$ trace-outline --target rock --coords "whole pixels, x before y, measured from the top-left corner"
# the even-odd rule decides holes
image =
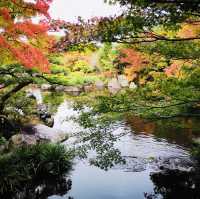
[[[122,88],[123,87],[129,87],[129,83],[125,75],[119,75],[118,77],[118,81]]]
[[[193,138],[193,142],[199,145],[200,145],[200,137],[196,138]]]
[[[59,85],[61,86],[57,86],[56,85],[55,90],[59,92],[63,92],[65,90],[65,86]]]
[[[40,104],[40,106],[39,104],[37,108],[38,110],[38,114],[41,120],[48,126],[52,127],[54,122],[54,120],[50,112],[49,113],[49,108],[44,104]]]
[[[15,146],[21,146],[24,140],[24,138],[22,134],[18,134],[13,136],[10,138],[10,143]]]
[[[44,113],[48,112],[48,107],[44,104],[39,104],[37,107],[39,113]]]
[[[16,148],[14,147],[18,147],[26,145],[35,145],[37,142],[37,140],[35,136],[33,135],[18,134],[13,136],[10,139],[9,144],[10,146]]]
[[[35,136],[33,135],[23,135],[24,140],[24,144],[27,145],[33,145],[37,144],[37,140]]]
[[[133,82],[131,82],[129,88],[132,89],[136,89],[137,87],[137,85]]]
[[[95,86],[97,90],[104,90],[105,89],[105,85],[103,81],[99,80],[95,82]]]
[[[52,127],[53,127],[54,123],[54,118],[52,117],[48,118],[46,118],[44,122],[47,126]]]
[[[22,128],[22,134],[16,135],[12,137],[12,143],[14,143],[14,145],[29,144],[35,144],[38,142],[47,142],[58,143],[63,141],[67,139],[68,138],[68,134],[61,131],[55,128],[51,128],[47,126],[42,124],[37,124],[39,125],[29,125]]]
[[[111,79],[108,83],[108,89],[110,93],[115,94],[119,91],[121,90],[121,86],[116,78]]]
[[[83,92],[83,87],[75,86],[67,86],[64,88],[64,92],[66,92],[66,93],[71,95],[76,96],[80,95],[81,92]]]
[[[6,86],[4,84],[0,84],[0,89],[4,88]]]
[[[43,84],[42,83],[41,88],[43,91],[51,90],[52,89],[52,85],[48,84]]]
[[[35,132],[35,137],[36,135],[37,140],[41,141],[45,141],[54,143],[58,143],[61,142],[67,138],[68,136],[67,134],[60,131],[54,128],[51,128],[45,125],[39,124],[41,125],[37,125],[33,127]]]
[[[39,105],[43,103],[43,98],[41,92],[41,90],[37,88],[28,88],[30,89],[26,90],[27,94],[27,97],[31,97],[35,99],[36,99],[37,104]]]
[[[85,85],[84,88],[84,92],[92,92],[94,90],[94,86],[92,85]]]
[[[4,152],[7,148],[8,150],[8,148],[7,144],[3,144],[5,145],[0,145],[0,153]]]

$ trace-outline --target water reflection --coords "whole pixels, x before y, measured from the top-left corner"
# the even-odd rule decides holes
[[[5,199],[47,199],[49,196],[54,195],[62,196],[64,195],[71,189],[72,185],[72,181],[64,176],[62,176],[55,178],[41,179],[33,180],[23,186],[21,186],[17,189],[19,189],[17,193],[13,193],[10,189],[10,192],[0,195],[0,198]]]
[[[170,199],[183,198],[175,196],[176,184],[177,183],[188,183],[187,179],[188,173],[193,165],[193,163],[186,148],[162,138],[158,138],[154,135],[146,133],[136,133],[126,126],[128,125],[123,122],[118,122],[115,126],[115,130],[111,132],[115,135],[120,135],[121,133],[126,131],[126,133],[119,139],[115,141],[115,147],[120,150],[122,157],[126,159],[126,164],[116,165],[107,171],[105,171],[91,165],[87,162],[78,161],[71,176],[73,183],[72,189],[65,196],[61,197],[54,195],[48,199],[65,199],[71,196],[75,199],[143,199],[145,198],[150,199],[161,198]],[[171,180],[172,182],[172,194],[165,197],[165,193],[163,192],[164,186],[170,185]],[[177,185],[177,191],[182,190],[181,186]],[[164,175],[163,171],[166,171],[168,178]],[[193,172],[197,175],[196,171]],[[166,190],[168,190],[167,186]]]
[[[113,156],[116,160],[115,151],[111,150],[113,146],[119,149],[127,164],[116,165],[107,171],[100,169],[89,164],[89,161],[84,162],[78,161],[71,174],[72,183],[65,178],[55,179],[51,181],[46,181],[34,182],[21,190],[15,197],[8,197],[4,199],[47,199],[106,199],[142,199],[146,197],[148,199],[158,198],[171,199],[200,199],[199,192],[200,174],[198,168],[192,171],[188,171],[192,165],[187,147],[190,146],[193,138],[198,136],[198,129],[192,130],[193,123],[190,119],[180,122],[174,121],[166,122],[166,121],[158,123],[146,121],[136,117],[127,117],[125,122],[119,122],[114,129],[106,131],[103,129],[93,129],[88,132],[81,132],[80,140],[85,140],[91,149],[98,152],[101,165],[102,168],[107,168],[110,160],[113,162]],[[75,134],[81,129],[79,125],[72,120],[71,117],[77,117],[78,113],[65,101],[59,108],[55,118],[54,128],[67,132],[71,135]],[[66,146],[71,146],[70,141],[75,145],[77,140],[70,139],[65,142]],[[112,135],[122,135],[125,131],[125,135],[116,140]],[[181,124],[185,125],[184,129],[180,128]]]
[[[151,179],[154,184],[154,194],[150,193],[150,194],[146,193],[145,196],[148,199],[154,199],[158,198],[167,199],[174,199],[178,198],[183,199],[199,199],[200,197],[200,170],[199,166],[193,170],[188,172],[186,171],[176,170],[172,170],[166,169],[162,171],[155,173],[150,174],[151,178]]]
[[[127,115],[126,120],[127,125],[131,127],[131,128],[135,134],[141,134],[154,135],[154,137],[158,139],[161,138],[165,139],[169,142],[171,143],[175,143],[179,145],[187,147],[191,147],[194,138],[199,137],[200,135],[200,124],[198,119],[192,118],[194,119],[188,118],[179,118],[167,120],[153,121],[143,119],[138,117],[132,116],[128,116]]]

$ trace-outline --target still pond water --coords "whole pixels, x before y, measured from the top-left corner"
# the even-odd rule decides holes
[[[200,136],[198,130],[192,131],[190,127],[192,125],[190,120],[182,121],[189,125],[183,130],[181,130],[174,123],[174,127],[169,127],[164,123],[158,126],[153,122],[147,122],[138,118],[129,116],[122,121],[117,123],[113,131],[114,134],[125,133],[116,144],[116,146],[121,152],[126,161],[126,165],[117,165],[107,171],[102,170],[94,166],[91,166],[87,160],[76,160],[74,166],[73,171],[68,175],[72,182],[71,189],[67,192],[54,195],[47,197],[50,199],[130,199],[156,198],[177,199],[187,198],[188,199],[196,199],[200,198],[199,191],[197,194],[195,185],[189,185],[188,180],[188,171],[190,171],[193,163],[189,155],[189,150],[192,139],[196,137]],[[69,107],[67,103],[63,103],[59,108],[55,118],[54,128],[59,128],[63,130],[74,131],[78,130],[79,126],[69,119],[65,121],[65,117],[71,118],[69,117],[78,114]],[[197,182],[192,179],[194,184]]]

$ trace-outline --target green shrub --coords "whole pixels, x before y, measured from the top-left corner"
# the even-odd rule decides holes
[[[0,137],[0,145],[2,145],[6,144],[6,139],[4,137]]]
[[[82,60],[78,60],[73,67],[73,69],[71,70],[76,71],[80,71],[86,73],[90,73],[94,71],[94,70],[86,61]]]
[[[70,69],[64,66],[54,64],[52,65],[51,66],[51,70],[52,74],[56,74],[63,73],[66,75],[70,72]]]
[[[194,158],[199,162],[200,162],[200,144],[197,144],[195,143],[193,148],[192,149],[191,153]]]
[[[68,85],[81,85],[93,83],[98,80],[98,77],[94,75],[89,75],[89,74],[87,75],[82,72],[75,72],[71,73],[68,77]]]
[[[6,194],[19,192],[23,190],[30,185],[32,181],[40,179],[41,180],[54,177],[62,176],[71,169],[73,156],[71,152],[66,150],[64,146],[51,144],[39,144],[34,146],[24,147],[17,149],[11,153],[1,156],[0,161],[0,196]]]
[[[53,56],[49,58],[49,62],[53,64],[60,65],[62,65],[61,60],[61,56],[59,55],[55,56]]]
[[[60,74],[46,75],[47,78],[51,80],[51,82],[53,82],[57,84],[60,84],[68,86],[72,86],[88,84],[93,83],[99,79],[96,75],[88,74],[89,75],[82,73],[84,72],[72,72],[65,76],[64,74]]]
[[[118,55],[118,51],[117,50],[113,48],[112,44],[108,43],[105,43],[103,47],[100,49],[99,54],[99,59],[100,67],[101,67],[103,71],[111,71],[115,68],[114,63],[114,62]]]

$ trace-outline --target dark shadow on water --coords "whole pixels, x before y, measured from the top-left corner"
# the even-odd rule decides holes
[[[0,198],[3,199],[47,199],[49,196],[56,195],[62,196],[66,194],[71,189],[72,185],[72,181],[64,176],[60,176],[60,177],[44,179],[37,180],[33,180],[28,183],[22,187],[23,186],[19,187],[19,191],[17,193],[13,193],[12,191],[5,193],[2,195],[0,195]]]
[[[159,198],[166,199],[199,199],[200,197],[200,165],[197,165],[194,169],[190,171],[186,171],[174,170],[165,169],[159,172],[151,173],[150,175],[151,179],[154,184],[154,193],[145,193],[144,195],[146,199],[155,199]]]

